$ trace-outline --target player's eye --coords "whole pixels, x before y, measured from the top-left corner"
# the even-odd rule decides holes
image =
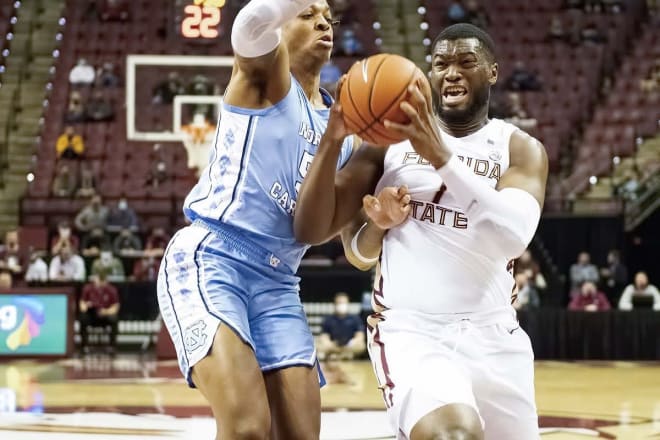
[[[303,19],[308,20],[312,19],[314,15],[310,13],[306,13],[299,16]]]

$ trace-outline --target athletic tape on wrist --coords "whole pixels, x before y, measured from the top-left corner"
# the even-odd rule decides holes
[[[358,238],[360,234],[367,225],[367,222],[365,222],[356,233],[353,237],[351,241],[351,250],[355,257],[360,261],[366,264],[370,264],[374,263],[378,261],[378,257],[372,258],[367,258],[361,254],[358,248]]]

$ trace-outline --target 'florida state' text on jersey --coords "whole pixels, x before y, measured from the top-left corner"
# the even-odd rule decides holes
[[[428,313],[466,313],[486,311],[510,305],[513,282],[511,267],[506,259],[485,254],[483,243],[489,238],[472,225],[469,217],[460,207],[451,188],[445,186],[437,170],[415,152],[409,140],[389,147],[384,162],[384,172],[375,193],[387,186],[407,185],[412,198],[411,203],[412,208],[409,219],[399,226],[389,230],[384,239],[379,276],[376,280],[374,302],[377,308],[413,309]],[[509,165],[509,141],[516,127],[501,120],[494,119],[475,133],[461,138],[456,138],[441,131],[443,141],[469,169],[493,189]]]

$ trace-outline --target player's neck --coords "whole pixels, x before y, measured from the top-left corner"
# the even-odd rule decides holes
[[[315,108],[323,107],[323,100],[319,91],[320,85],[320,69],[312,69],[307,66],[307,68],[292,68],[291,71],[294,76],[301,86],[306,96]]]
[[[452,121],[453,122],[446,121],[441,118],[438,118],[438,122],[442,130],[454,137],[458,138],[467,136],[474,133],[484,127],[489,122],[488,115],[488,107],[486,106],[481,110],[472,118],[464,122],[460,122]]]

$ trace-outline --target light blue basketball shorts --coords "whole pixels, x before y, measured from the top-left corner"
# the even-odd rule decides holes
[[[219,324],[227,325],[246,343],[250,345],[263,372],[294,366],[313,366],[317,364],[314,342],[299,296],[299,278],[281,264],[274,264],[277,260],[273,254],[241,236],[233,229],[197,221],[177,232],[170,242],[162,260],[158,280],[158,299],[162,317],[174,343],[180,368],[190,386],[194,387],[191,377],[192,367],[209,353]],[[324,381],[319,369],[319,380],[322,386]]]

